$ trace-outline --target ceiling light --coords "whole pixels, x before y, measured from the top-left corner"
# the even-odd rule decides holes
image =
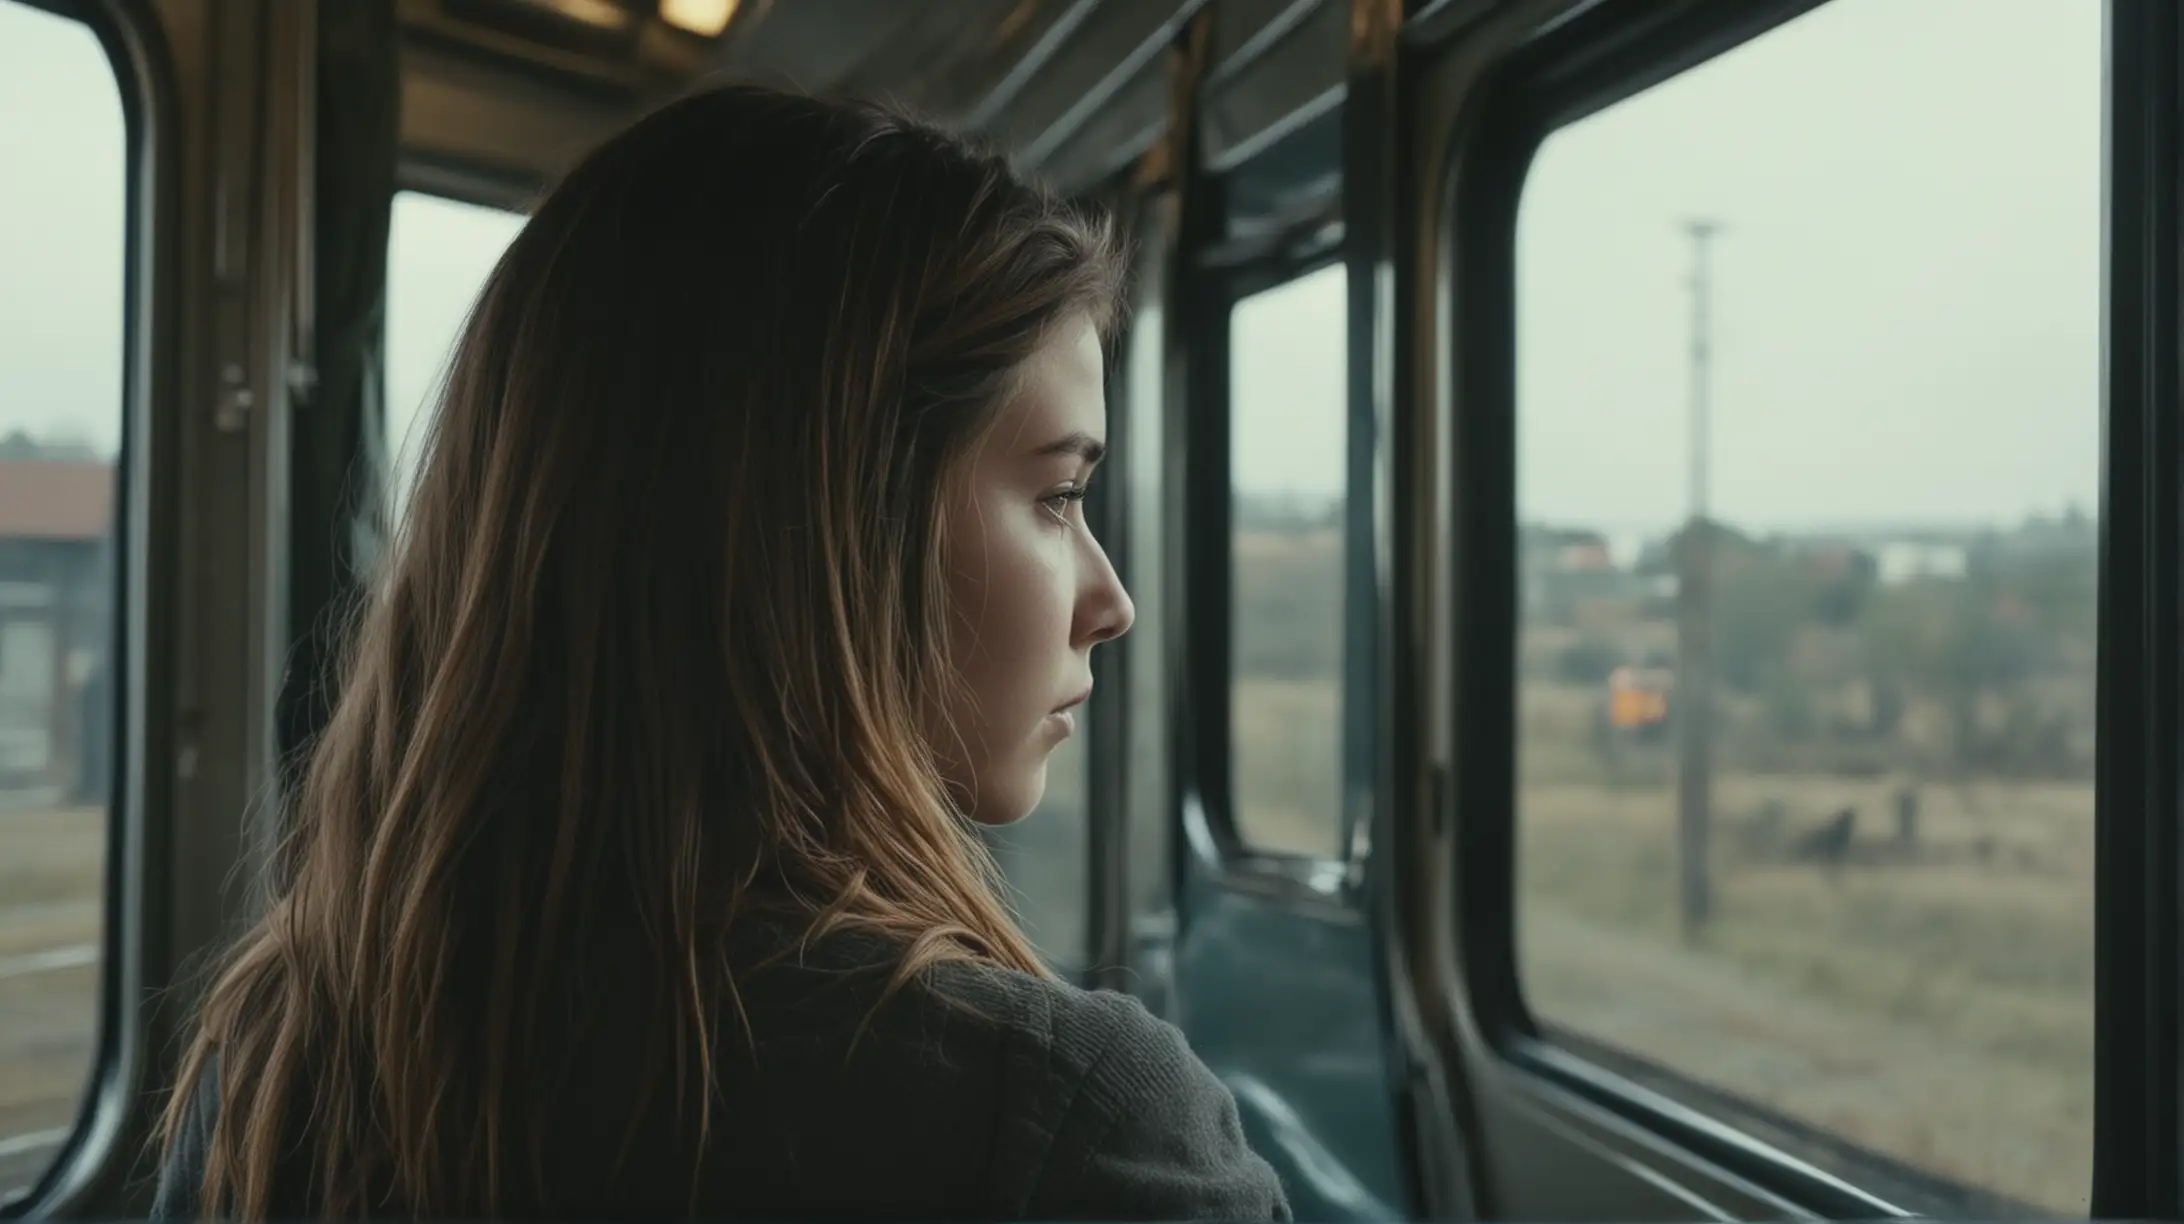
[[[631,14],[612,0],[546,0],[545,6],[566,18],[597,29],[614,30],[626,28],[630,22]]]
[[[738,0],[661,0],[660,15],[665,22],[687,32],[708,38],[718,38],[728,26],[738,7]]]

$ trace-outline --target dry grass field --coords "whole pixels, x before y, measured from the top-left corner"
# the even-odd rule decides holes
[[[1714,919],[1694,942],[1683,939],[1677,915],[1676,792],[1666,780],[1582,781],[1551,765],[1561,744],[1527,755],[1519,802],[1520,963],[1530,1003],[1539,1016],[1756,1104],[1958,1182],[2068,1215],[2085,1211],[2091,1164],[2093,1017],[2093,798],[2090,784],[2034,783],[1923,786],[1916,840],[1901,842],[1893,823],[1894,784],[1884,779],[1721,775],[1714,790]],[[1797,853],[1796,842],[1848,807],[1861,815],[1847,853],[1831,861]]]
[[[76,1115],[96,1042],[100,900],[107,833],[103,809],[0,809],[0,1200],[28,1186],[41,1172]]]

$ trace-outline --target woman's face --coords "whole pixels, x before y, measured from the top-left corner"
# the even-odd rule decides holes
[[[1081,704],[1091,691],[1090,649],[1128,631],[1135,609],[1101,546],[1086,528],[1081,497],[1105,447],[1106,425],[1102,349],[1089,321],[1061,328],[1028,362],[1020,396],[1008,406],[970,461],[966,481],[943,515],[951,560],[945,593],[951,610],[948,649],[963,683],[960,698],[934,733],[951,788],[968,800],[970,817],[984,824],[1008,824],[1029,814],[1044,794],[1048,756],[1068,736],[1080,733]]]

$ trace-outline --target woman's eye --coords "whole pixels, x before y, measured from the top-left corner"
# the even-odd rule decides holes
[[[1043,498],[1041,503],[1054,518],[1064,523],[1068,521],[1070,503],[1081,502],[1086,493],[1086,487],[1082,485],[1075,485],[1056,491]]]

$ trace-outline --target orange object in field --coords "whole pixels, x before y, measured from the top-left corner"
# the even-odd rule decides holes
[[[1609,716],[1611,725],[1618,729],[1635,729],[1659,725],[1668,719],[1668,694],[1674,682],[1667,672],[1623,667],[1615,670],[1609,678]]]

